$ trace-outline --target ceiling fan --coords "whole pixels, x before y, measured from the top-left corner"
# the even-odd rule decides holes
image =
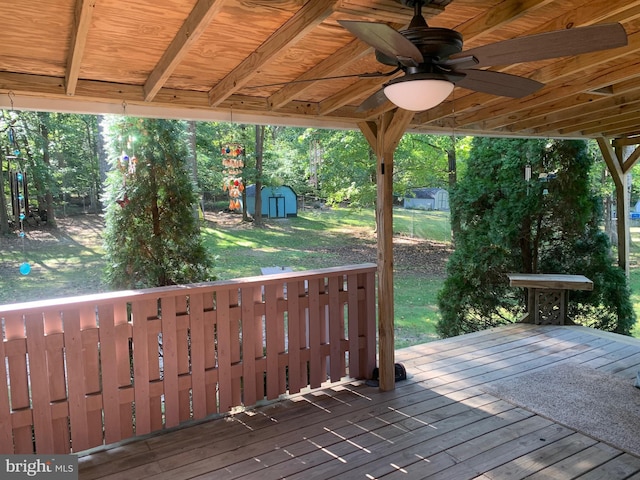
[[[627,34],[620,23],[603,24],[549,32],[507,40],[463,51],[463,39],[461,34],[451,29],[429,27],[422,13],[422,7],[429,2],[425,0],[397,0],[404,5],[414,8],[414,15],[407,30],[396,31],[385,23],[347,20],[339,20],[340,24],[355,36],[375,49],[376,59],[383,64],[396,67],[389,75],[403,70],[404,75],[391,80],[380,90],[364,101],[358,110],[363,111],[382,105],[387,99],[399,107],[407,110],[420,111],[430,109],[444,101],[456,86],[489,94],[517,98],[527,96],[545,85],[524,77],[484,69],[480,67],[499,66],[569,56],[619,47],[627,45]]]

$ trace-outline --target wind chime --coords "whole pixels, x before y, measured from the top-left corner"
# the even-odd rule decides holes
[[[242,206],[240,200],[244,187],[242,176],[242,171],[244,164],[245,149],[241,144],[233,143],[223,147],[221,152],[223,157],[222,164],[224,168],[223,191],[228,191],[229,197],[229,210],[240,210]]]
[[[135,175],[138,164],[138,160],[133,149],[133,145],[136,139],[130,134],[127,138],[127,143],[125,148],[123,136],[119,136],[118,139],[122,147],[122,152],[118,158],[116,166],[122,174],[122,196],[120,196],[116,199],[116,203],[122,208],[126,207],[130,202],[129,197],[127,194],[127,179],[131,178]],[[126,121],[127,111],[127,102],[123,100],[122,105],[123,123],[122,129],[126,130],[127,125]],[[131,158],[127,152],[132,152]]]
[[[19,270],[22,275],[28,275],[31,270],[31,264],[26,260],[25,245],[25,235],[24,225],[27,214],[27,201],[26,197],[27,193],[26,178],[25,172],[21,171],[15,171],[10,174],[13,209],[19,226],[18,235],[21,239],[22,245],[22,252],[24,260],[19,266]],[[9,137],[9,141],[13,148],[13,155],[6,158],[16,161],[19,166],[23,163],[20,157],[20,151],[18,147],[15,130],[11,125],[8,131]]]
[[[134,153],[133,146],[136,139],[130,134],[127,139],[126,150],[123,144],[121,153],[117,160],[117,167],[123,176],[123,184],[122,188],[123,194],[116,201],[121,208],[124,208],[131,202],[127,194],[127,180],[135,175],[138,161]],[[132,152],[133,155],[129,158],[128,151]],[[123,143],[123,137],[119,137],[119,141]],[[122,108],[126,108],[125,103]]]

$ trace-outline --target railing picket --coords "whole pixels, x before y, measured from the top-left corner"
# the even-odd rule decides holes
[[[69,393],[69,412],[72,444],[75,451],[81,451],[90,447],[86,404],[85,399],[85,370],[83,360],[83,347],[81,339],[80,318],[77,308],[63,311],[65,347],[67,360],[67,377]]]
[[[229,290],[223,289],[217,293],[217,300],[216,305],[217,309],[218,357],[219,400],[220,407],[220,412],[227,412],[233,407],[232,396],[232,382],[231,363],[230,340],[230,313]]]
[[[279,350],[278,333],[277,302],[277,284],[269,284],[265,286],[265,308],[266,330],[266,338],[267,376],[266,380],[267,390],[267,399],[273,399],[277,398],[280,392],[279,386],[278,357]]]
[[[256,359],[256,371],[255,376],[256,396],[259,400],[266,398],[266,387],[265,383],[266,367],[265,357],[266,337],[266,325],[263,313],[263,292],[264,288],[261,286],[255,286],[254,290],[252,306],[252,319],[254,335],[253,351],[254,359]],[[247,348],[251,349],[250,343]]]
[[[94,305],[87,304],[80,309],[80,327],[82,343],[82,358],[84,370],[84,382],[85,406],[87,419],[88,433],[88,440],[91,447],[102,445],[104,441],[102,428],[103,422],[100,374],[99,355],[99,332],[96,315],[96,309]]]
[[[241,328],[241,308],[239,304],[239,292],[238,288],[232,288],[229,293],[230,297],[230,317],[229,321],[230,341],[230,347],[231,365],[240,365],[241,357],[241,343],[242,339]],[[234,369],[232,374],[231,387],[232,406],[240,405],[242,401],[242,375],[237,373],[237,369]]]
[[[254,288],[251,286],[241,288],[242,331],[242,341],[244,346],[241,359],[242,363],[243,397],[242,401],[244,405],[254,405],[258,400],[258,398],[262,399],[263,396],[258,397],[256,389],[256,361],[255,348],[256,336],[255,325],[254,302]]]
[[[176,304],[174,297],[166,297],[161,299],[162,344],[163,376],[164,396],[165,418],[165,426],[169,428],[177,426],[180,422],[179,388],[178,383],[177,335],[176,316]]]
[[[190,320],[187,305],[187,296],[181,295],[176,298],[176,331],[177,351],[176,355],[178,371],[178,380],[179,390],[178,394],[179,400],[179,416],[180,422],[188,421],[191,417],[191,393],[190,360],[189,354],[190,346],[190,337],[189,324]],[[188,385],[183,385],[182,379],[188,379],[190,382],[183,382]]]
[[[45,321],[44,325],[47,363],[49,384],[49,391],[52,404],[57,405],[65,405],[63,415],[52,415],[54,442],[54,450],[57,452],[66,452],[70,439],[68,424],[68,407],[66,407],[67,401],[67,382],[65,368],[65,355],[63,327],[60,312],[47,312],[45,315]]]
[[[151,432],[151,417],[148,353],[149,348],[147,330],[147,323],[150,306],[153,302],[152,300],[140,300],[132,302],[133,332],[133,364],[135,413],[135,431],[136,435],[143,435]]]
[[[189,301],[189,307],[191,338],[191,368],[192,390],[193,414],[194,418],[204,418],[207,414],[207,407],[205,385],[205,335],[203,305],[203,294],[199,293],[190,294]]]
[[[129,314],[130,304],[124,301],[119,301],[114,304],[114,324],[115,342],[118,395],[118,403],[120,411],[119,415],[120,423],[120,434],[121,438],[128,438],[134,435],[134,420],[133,415],[134,403],[133,377],[131,367],[132,353],[129,348],[132,343],[132,325]]]
[[[105,443],[109,444],[118,441],[122,438],[120,413],[119,390],[117,366],[116,339],[114,320],[114,307],[110,304],[98,306],[99,330],[99,335],[102,361],[101,365],[102,389],[104,416],[104,421]]]
[[[204,325],[205,369],[205,383],[206,406],[207,416],[218,412],[217,388],[218,386],[218,374],[216,362],[216,351],[215,336],[217,321],[217,314],[215,310],[213,291],[206,291],[203,299]]]
[[[4,365],[6,356],[5,345],[5,340],[0,329],[0,360],[2,360],[3,368],[0,368],[0,451],[11,454],[14,453],[13,434],[13,428],[11,414],[11,410],[9,398],[9,380],[7,376],[7,370]]]
[[[344,309],[340,307],[339,288],[342,277],[339,278],[332,275],[329,279],[328,289],[329,301],[328,321],[329,327],[330,361],[330,377],[331,381],[338,381],[342,376],[341,359],[342,355],[341,346],[341,340],[344,329],[342,319]]]
[[[50,406],[51,401],[49,393],[49,387],[46,362],[46,348],[44,334],[43,315],[39,313],[25,314],[25,326],[27,342],[27,350],[29,361],[29,369],[31,381],[31,388],[33,415],[33,424],[36,448],[38,451],[55,452],[53,439],[52,414]]]
[[[348,323],[349,351],[349,372],[352,377],[357,377],[360,373],[360,360],[359,337],[359,328],[360,316],[358,296],[358,276],[351,274],[347,276],[348,303],[347,301],[348,308],[347,319]]]
[[[320,313],[320,294],[319,287],[321,282],[324,282],[324,278],[315,278],[309,280],[308,294],[309,330],[309,337],[310,353],[309,366],[310,376],[309,383],[312,388],[316,388],[320,387],[323,380],[322,375],[324,357],[321,352],[321,320],[325,316]]]
[[[363,285],[365,290],[365,294],[362,302],[363,306],[359,309],[362,313],[360,320],[362,335],[365,341],[365,347],[361,352],[361,360],[360,365],[361,369],[358,375],[359,378],[369,378],[376,365],[376,330],[377,326],[376,319],[377,317],[376,312],[375,275],[370,274],[368,275],[361,275]]]
[[[299,288],[299,282],[291,281],[287,283],[286,291],[287,299],[287,309],[288,341],[287,347],[288,355],[288,388],[290,393],[298,393],[301,388],[301,366],[300,351],[301,345],[300,341],[301,333],[301,323],[305,320],[300,315]]]

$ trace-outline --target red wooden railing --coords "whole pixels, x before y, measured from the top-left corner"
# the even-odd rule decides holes
[[[110,293],[0,306],[3,340],[0,344],[0,356],[7,367],[0,370],[0,453],[7,454],[77,452],[225,412],[242,405],[249,406],[265,398],[274,399],[287,392],[295,393],[305,386],[318,387],[327,380],[336,381],[347,375],[366,379],[375,366],[375,264],[360,265],[238,279],[201,284]]]

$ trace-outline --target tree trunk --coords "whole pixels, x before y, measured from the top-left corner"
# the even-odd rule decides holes
[[[255,198],[255,203],[254,224],[259,227],[263,226],[262,209],[262,199],[261,195],[262,183],[264,143],[265,125],[256,125],[255,127],[256,139],[255,137],[256,165]]]
[[[457,160],[455,146],[455,139],[456,138],[452,137],[452,143],[451,147],[447,150],[448,164],[448,170],[449,174],[448,177],[449,193],[451,193],[456,186],[457,178]],[[455,240],[456,235],[460,229],[459,219],[457,215],[451,215],[451,224],[452,240],[456,241]],[[451,205],[450,210],[451,212]]]
[[[101,200],[102,196],[102,192],[106,183],[107,173],[110,169],[110,167],[105,147],[104,126],[103,127],[104,116],[100,115],[97,118],[97,129],[98,137],[95,144],[97,159],[98,157],[99,176],[97,184],[95,186],[98,203],[100,211],[104,211],[104,206]]]
[[[49,148],[49,131],[47,123],[49,116],[48,112],[40,112],[38,114],[40,134],[42,138],[43,162],[48,170],[51,171],[51,160]],[[45,186],[45,201],[47,217],[47,224],[55,228],[56,224],[54,205],[54,201],[49,182]]]
[[[192,179],[194,193],[196,198],[200,198],[198,186],[197,150],[196,123],[195,121],[189,121],[187,126],[189,146],[190,146],[190,155],[187,163],[190,167],[190,171]],[[199,225],[199,201],[193,204],[193,214],[197,224]]]

